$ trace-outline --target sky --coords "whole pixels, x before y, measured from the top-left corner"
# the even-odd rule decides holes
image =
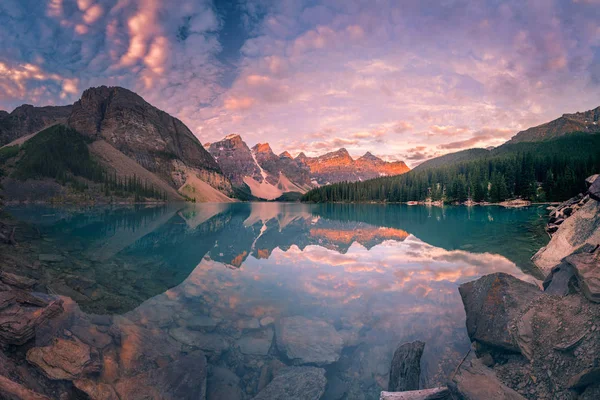
[[[0,109],[10,111],[21,104],[54,105],[74,103],[88,86],[122,86],[134,91],[159,108],[182,120],[203,143],[216,141],[230,134],[240,134],[249,146],[268,141],[275,152],[315,155],[345,147],[354,157],[369,151],[388,160],[405,160],[411,167],[431,157],[472,147],[497,146],[522,130],[572,112],[588,110],[600,106],[600,0],[478,0],[215,0],[1,0],[0,13]]]

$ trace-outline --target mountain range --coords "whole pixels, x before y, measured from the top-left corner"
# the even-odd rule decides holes
[[[250,149],[239,135],[229,135],[220,141],[203,146],[196,136],[178,119],[151,105],[134,92],[120,87],[99,86],[87,89],[74,105],[41,107],[22,105],[12,112],[0,111],[0,159],[3,171],[0,175],[7,199],[18,201],[73,198],[72,191],[65,184],[68,180],[73,187],[90,189],[88,196],[95,199],[127,193],[160,193],[162,198],[173,200],[191,199],[202,202],[229,202],[236,198],[254,200],[275,200],[291,193],[301,194],[320,185],[344,181],[360,181],[380,176],[400,174],[410,170],[403,161],[387,162],[369,153],[355,160],[343,149],[317,157],[306,157],[303,152],[294,159],[287,151],[276,156],[268,143],[259,143]],[[82,156],[86,166],[66,165],[59,168],[43,168],[47,163],[63,162],[66,149],[43,147],[50,143],[56,143],[67,136],[88,149]],[[56,126],[64,126],[78,134],[65,130]],[[20,171],[21,180],[17,179],[15,171]]]

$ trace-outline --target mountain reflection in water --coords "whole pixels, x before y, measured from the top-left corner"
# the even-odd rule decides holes
[[[275,342],[273,324],[286,317],[300,316],[329,323],[344,341],[339,361],[325,366],[329,385],[325,398],[339,398],[340,392],[348,398],[378,398],[380,390],[387,388],[390,360],[397,344],[418,339],[426,342],[423,364],[422,385],[429,386],[444,381],[469,346],[458,285],[489,273],[502,271],[533,282],[537,275],[528,258],[545,242],[543,208],[507,209],[492,207],[459,207],[433,208],[392,205],[319,205],[252,203],[80,209],[52,208],[36,206],[7,208],[16,218],[35,224],[44,238],[33,243],[38,253],[50,253],[59,248],[67,257],[64,263],[46,265],[47,287],[53,292],[73,298],[71,324],[90,326],[90,314],[109,314],[115,330],[128,331],[134,327],[144,340],[111,344],[110,353],[121,358],[122,373],[137,363],[128,358],[149,360],[176,356],[197,347],[208,353],[209,364],[224,367],[238,375],[242,392],[249,399],[255,394],[262,368],[274,360],[290,364]]]

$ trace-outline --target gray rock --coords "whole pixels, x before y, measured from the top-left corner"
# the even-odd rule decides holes
[[[387,392],[385,391],[381,392],[380,400],[442,400],[451,399],[450,392],[447,387],[439,387],[437,388],[419,390],[400,392]]]
[[[8,285],[22,289],[29,289],[33,287],[37,282],[36,280],[7,272],[3,271],[0,271],[0,281],[1,281]]]
[[[597,201],[600,201],[600,179],[595,179],[593,183],[591,185],[588,190],[590,197]]]
[[[576,276],[576,272],[573,266],[568,263],[563,261],[552,269],[550,273],[543,282],[544,292],[548,294],[561,296],[565,296],[569,294],[574,283],[577,279]]]
[[[213,329],[218,325],[219,321],[208,316],[201,315],[197,315],[190,318],[186,318],[183,322],[184,326],[191,330],[209,330]]]
[[[419,380],[421,371],[420,366],[420,361],[425,347],[425,343],[420,341],[414,341],[414,342],[402,344],[395,350],[391,364],[391,368],[390,373],[388,389],[390,392],[413,391],[419,389]]]
[[[326,365],[337,361],[340,356],[343,343],[343,339],[333,326],[326,322],[321,320],[314,320],[299,316],[283,318],[278,321],[276,325],[276,341],[278,349],[289,359],[295,364],[307,364]]]
[[[519,352],[520,348],[508,330],[509,324],[528,303],[542,295],[542,293],[537,286],[525,282],[505,273],[497,273],[483,276],[477,280],[463,284],[458,288],[465,308],[467,329],[470,339],[486,345],[514,352]]]
[[[325,377],[325,370],[321,368],[311,367],[288,367],[281,370],[275,377],[253,400],[319,400],[324,393],[327,381]]]
[[[570,217],[563,222],[553,236],[550,242],[533,256],[532,260],[541,270],[547,274],[566,257],[582,246],[587,243],[594,245],[600,244],[600,202],[591,200],[586,203],[576,212]],[[600,179],[594,183],[600,184]]]
[[[583,293],[589,300],[600,304],[600,251],[596,251],[593,253],[582,252],[573,254],[565,258],[564,261],[573,267]]]
[[[224,338],[217,334],[209,333],[204,333],[202,332],[189,330],[185,328],[176,328],[169,331],[170,335],[176,340],[181,343],[190,346],[197,347],[203,350],[214,353],[219,353],[229,347],[228,342]]]
[[[501,383],[492,370],[482,365],[479,360],[475,360],[467,361],[463,364],[448,386],[452,395],[459,399],[470,400],[481,400],[485,399],[504,400],[524,400],[525,398],[512,389]]]
[[[243,354],[250,355],[258,355],[263,356],[267,355],[271,347],[274,333],[272,328],[271,328],[260,331],[252,332],[245,335],[236,342],[240,349]]]
[[[38,257],[39,261],[46,262],[59,262],[64,261],[65,257],[61,255],[57,254],[39,254]]]
[[[589,187],[590,186],[595,182],[600,175],[600,174],[596,174],[589,176],[585,181],[587,186]]]
[[[219,367],[214,367],[210,370],[207,382],[207,400],[219,400],[223,399],[232,400],[239,400],[243,399],[243,394],[239,384],[241,380],[233,372],[225,368]]]

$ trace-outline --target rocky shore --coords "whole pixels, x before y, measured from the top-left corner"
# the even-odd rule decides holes
[[[518,279],[505,273],[490,274],[460,286],[459,291],[465,308],[467,331],[472,343],[471,349],[450,377],[446,387],[418,390],[411,375],[418,371],[420,355],[401,349],[415,347],[412,343],[400,346],[395,354],[390,375],[390,392],[382,392],[381,400],[482,399],[540,399],[587,400],[600,399],[600,180],[596,174],[587,179],[588,192],[577,196],[551,209],[547,230],[551,237],[550,243],[539,251],[532,259],[546,277],[541,287]],[[397,365],[412,365],[410,370],[403,368],[401,373],[394,372]],[[408,391],[396,392],[396,387]]]

